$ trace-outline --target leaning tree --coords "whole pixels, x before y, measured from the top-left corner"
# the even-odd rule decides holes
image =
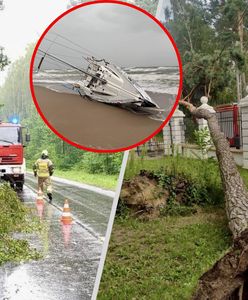
[[[224,135],[221,131],[215,113],[201,107],[197,108],[192,104],[181,99],[180,104],[187,108],[194,117],[198,119],[202,118],[207,120],[211,136],[216,149],[216,153],[219,165],[223,189],[225,196],[226,211],[230,229],[233,235],[233,245],[227,254],[223,257],[208,271],[200,278],[198,285],[193,297],[194,300],[213,300],[236,299],[243,300],[248,298],[248,191],[241,177],[233,157],[231,153],[229,145]]]

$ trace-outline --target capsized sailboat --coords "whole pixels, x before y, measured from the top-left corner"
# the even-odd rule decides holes
[[[163,111],[139,85],[133,80],[119,67],[103,59],[97,59],[94,57],[83,57],[87,63],[87,67],[84,69],[74,65],[57,56],[39,49],[38,48],[38,53],[42,55],[38,65],[37,73],[41,69],[44,59],[49,59],[75,70],[79,71],[82,75],[79,80],[72,79],[66,83],[70,83],[71,89],[76,90],[80,96],[86,96],[92,100],[114,105],[122,106],[138,113],[153,114],[159,116]]]

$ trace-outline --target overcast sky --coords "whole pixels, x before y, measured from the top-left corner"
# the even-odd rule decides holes
[[[85,51],[77,52],[56,44],[58,43],[78,50],[80,49],[59,37],[55,38],[57,33],[79,45],[84,49],[86,48],[98,58],[104,58],[114,63],[123,67],[134,66],[176,66],[178,65],[174,49],[169,39],[158,25],[152,20],[144,14],[132,8],[121,5],[104,3],[83,7],[76,10],[67,15],[56,24],[46,36],[50,41],[44,40],[41,45],[40,48],[65,59],[66,60],[79,66],[81,62],[80,55],[89,53]],[[45,63],[42,68],[54,68],[54,64]],[[41,57],[37,58],[37,63]],[[49,42],[55,40],[55,43]]]
[[[5,9],[0,12],[0,26],[1,30],[0,39],[0,45],[5,48],[5,52],[9,57],[12,62],[19,57],[25,54],[25,49],[28,44],[37,41],[38,38],[49,24],[66,9],[69,0],[4,0]],[[4,79],[6,72],[0,72],[0,82]]]

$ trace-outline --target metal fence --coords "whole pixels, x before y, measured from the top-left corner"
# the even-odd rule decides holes
[[[242,148],[242,120],[240,115],[239,112],[234,112],[230,110],[231,111],[225,111],[217,112],[216,115],[221,131],[222,131],[229,142],[230,146],[230,147],[234,147],[238,149]],[[194,144],[195,140],[194,131],[199,129],[198,128],[198,124],[196,120],[194,118],[190,117],[186,117],[184,120],[185,126],[185,138],[187,143]]]
[[[165,151],[165,143],[160,141],[153,141],[151,140],[146,143],[142,145],[137,147],[135,151],[136,152],[138,156],[148,156],[153,157],[163,155]]]
[[[158,138],[156,137],[144,144],[136,148],[136,152],[138,156],[147,156],[151,157],[160,156],[166,154],[173,154],[180,149],[180,145],[182,146],[184,143],[189,144],[196,144],[196,138],[194,132],[198,130],[199,126],[198,121],[191,116],[188,116],[181,119],[180,122],[173,122],[173,119],[167,124],[163,131],[163,141],[161,136]],[[221,131],[223,132],[227,140],[229,141],[230,147],[234,147],[238,149],[242,148],[242,143],[243,139],[242,132],[242,122],[241,115],[237,106],[238,105],[218,108],[216,115]]]
[[[225,112],[217,112],[217,117],[220,128],[229,142],[231,147],[234,147],[238,149],[242,148],[242,120],[239,114],[235,117],[231,111],[227,111]]]

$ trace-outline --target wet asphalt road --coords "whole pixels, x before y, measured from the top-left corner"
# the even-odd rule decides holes
[[[24,238],[28,240],[31,246],[36,248],[43,254],[43,258],[37,261],[33,261],[22,264],[6,264],[0,268],[0,299],[11,300],[73,300],[90,299],[92,293],[100,257],[101,251],[114,196],[113,192],[92,188],[89,190],[83,185],[66,180],[53,178],[54,194],[53,206],[45,202],[42,219],[47,228],[41,235],[33,234],[18,234],[16,238]],[[37,211],[35,203],[36,199],[36,180],[30,174],[26,178],[26,186],[20,196],[25,204]],[[65,199],[68,199],[74,220],[73,225],[63,226],[60,220],[62,212],[60,210],[63,206]]]

